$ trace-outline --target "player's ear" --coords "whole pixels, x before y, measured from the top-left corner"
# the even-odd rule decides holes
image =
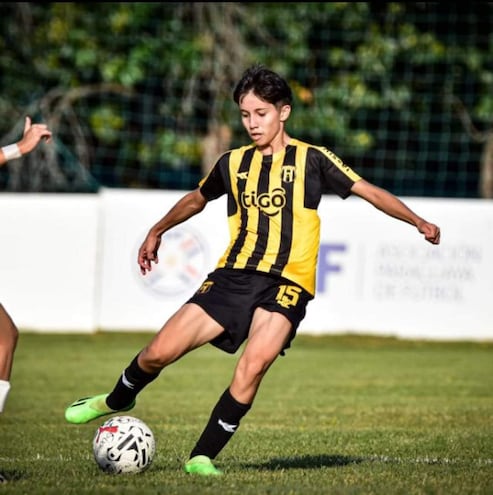
[[[287,121],[290,115],[291,110],[291,106],[289,105],[283,105],[280,112],[280,120],[283,122]]]

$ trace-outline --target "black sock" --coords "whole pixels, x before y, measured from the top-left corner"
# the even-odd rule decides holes
[[[123,372],[111,393],[107,396],[106,403],[111,409],[118,410],[122,409],[131,404],[141,390],[152,381],[158,377],[159,373],[147,373],[141,369],[137,362],[138,354]]]
[[[198,441],[190,454],[190,458],[199,455],[205,455],[213,460],[227,443],[238,428],[241,418],[247,413],[252,404],[242,404],[236,401],[231,395],[227,388],[215,406],[212,412],[208,422]]]

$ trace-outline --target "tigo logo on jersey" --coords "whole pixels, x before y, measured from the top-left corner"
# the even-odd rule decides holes
[[[241,193],[241,204],[243,208],[257,207],[265,214],[269,216],[274,216],[286,205],[286,191],[282,188],[276,188],[266,193],[257,194],[257,191],[245,192]]]

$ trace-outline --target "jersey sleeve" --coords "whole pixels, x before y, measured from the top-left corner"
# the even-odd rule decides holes
[[[199,182],[199,188],[201,193],[208,201],[213,200],[218,198],[227,192],[226,179],[225,172],[228,168],[229,158],[228,160],[229,152],[220,157],[216,163],[206,176]]]
[[[331,151],[326,148],[318,148],[321,178],[322,184],[322,193],[335,193],[345,200],[351,193],[351,188],[355,182],[359,181],[362,178],[347,165],[336,155]]]

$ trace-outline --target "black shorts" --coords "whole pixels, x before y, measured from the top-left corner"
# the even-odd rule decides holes
[[[296,334],[296,330],[306,314],[306,306],[313,296],[301,287],[281,277],[260,272],[245,270],[220,268],[212,272],[188,302],[198,304],[216,321],[224,328],[224,332],[211,341],[213,345],[226,352],[234,354],[247,338],[255,309],[260,307],[268,311],[281,313],[292,323],[291,335],[283,349],[287,349]]]

